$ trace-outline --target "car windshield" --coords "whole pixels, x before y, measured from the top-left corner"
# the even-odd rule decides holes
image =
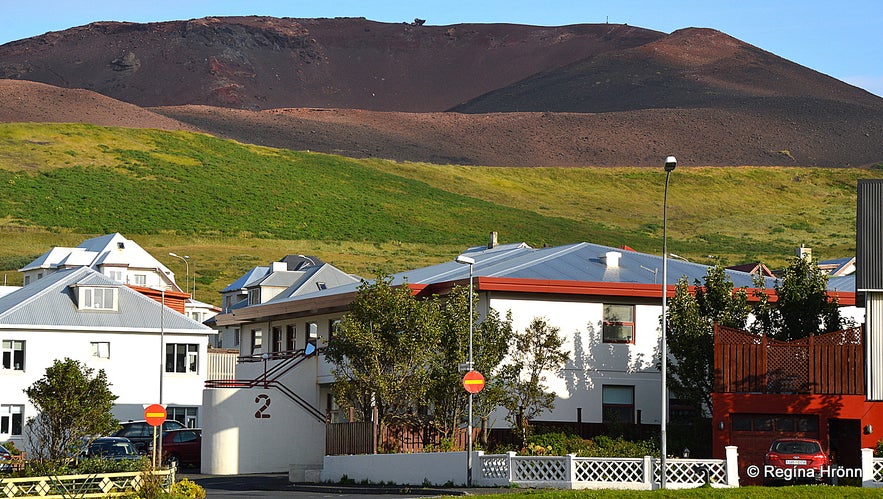
[[[773,447],[774,452],[786,454],[814,454],[822,452],[817,442],[803,441],[778,441]]]
[[[125,456],[136,455],[137,453],[131,443],[122,441],[120,442],[106,442],[94,443],[91,447],[91,452],[93,455],[112,456]]]

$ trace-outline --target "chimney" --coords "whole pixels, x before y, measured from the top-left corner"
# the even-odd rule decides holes
[[[796,253],[798,258],[808,260],[812,260],[812,249],[804,246],[805,245],[801,244]]]
[[[619,268],[619,261],[622,255],[622,253],[614,251],[608,251],[601,259],[602,263],[605,263],[608,268]]]
[[[498,233],[494,231],[489,233],[489,239],[487,247],[488,249],[492,249],[496,247],[498,244]]]

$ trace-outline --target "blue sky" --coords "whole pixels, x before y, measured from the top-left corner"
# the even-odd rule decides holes
[[[0,0],[0,44],[96,21],[152,22],[232,15],[263,15],[299,18],[328,17],[363,17],[380,22],[409,22],[418,17],[433,25],[445,25],[469,22],[486,23],[516,23],[548,26],[587,23],[623,23],[668,33],[684,27],[713,28],[797,63],[883,96],[883,0],[800,1],[754,0],[729,1],[713,0],[458,0],[433,1],[349,0],[304,1],[300,0],[159,0],[130,2],[118,0]]]

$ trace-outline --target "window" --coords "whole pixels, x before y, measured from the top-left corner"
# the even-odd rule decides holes
[[[282,331],[280,327],[273,327],[271,331],[272,341],[272,347],[274,352],[279,352],[284,351],[284,345],[283,340]]]
[[[240,329],[238,328],[234,328],[233,335],[234,347],[239,346],[240,344]]]
[[[307,339],[307,343],[313,345],[313,347],[316,347],[316,343],[318,338],[318,324],[313,322],[307,322],[306,325]]]
[[[24,363],[25,341],[13,340],[2,340],[2,368],[9,370],[24,370]]]
[[[37,275],[37,279],[39,280],[43,278],[43,273],[38,273]]]
[[[109,342],[91,342],[91,353],[92,357],[107,359],[110,357],[109,350],[110,346]]]
[[[166,344],[166,372],[187,373],[196,374],[198,371],[198,345],[194,344]]]
[[[108,277],[109,277],[114,280],[121,283],[123,282],[123,275],[122,271],[118,270],[109,270],[107,273]]]
[[[286,350],[291,351],[295,350],[296,340],[296,329],[295,325],[286,325]]]
[[[194,428],[198,427],[198,421],[197,417],[198,411],[196,407],[167,407],[167,419],[175,420],[189,428]]]
[[[251,353],[253,354],[262,353],[262,330],[259,329],[251,331]]]
[[[24,281],[23,285],[25,286],[29,284],[30,284],[30,277],[31,276],[27,275],[24,277]]]
[[[99,310],[116,311],[118,299],[118,288],[114,287],[101,287],[79,286],[79,299],[78,308],[81,310]]]
[[[602,385],[602,421],[605,423],[626,423],[630,424],[634,423],[634,386],[610,385]]]
[[[134,281],[135,285],[140,286],[146,286],[147,276],[144,274],[135,274],[134,277]]]
[[[260,289],[258,288],[248,290],[248,305],[255,305],[260,303]]]
[[[327,289],[327,286],[325,282],[323,282],[319,281],[321,282],[316,282],[316,283],[318,290],[323,290]]]
[[[622,305],[604,304],[603,334],[603,341],[606,343],[634,343],[634,305]]]
[[[22,436],[24,405],[0,404],[0,435],[18,436]]]

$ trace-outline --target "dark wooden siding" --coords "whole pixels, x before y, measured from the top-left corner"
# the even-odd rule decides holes
[[[863,330],[859,327],[788,342],[779,341],[735,329],[716,326],[714,358],[715,374],[715,391],[721,393],[773,393],[838,394],[864,395]]]

